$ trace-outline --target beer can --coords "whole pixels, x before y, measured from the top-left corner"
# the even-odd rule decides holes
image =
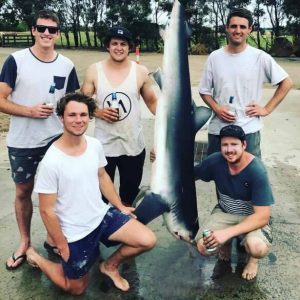
[[[209,229],[204,229],[203,232],[203,237],[209,237],[211,234],[211,230]],[[207,248],[206,251],[208,252],[212,252],[216,251],[217,247],[213,247],[215,248]]]

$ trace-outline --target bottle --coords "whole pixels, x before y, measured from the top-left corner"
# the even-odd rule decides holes
[[[54,107],[55,103],[56,103],[55,96],[55,83],[52,83],[50,86],[48,94],[46,99],[45,104],[50,107]]]
[[[209,229],[204,229],[203,232],[203,238],[205,237],[209,237],[211,234],[211,230]],[[205,250],[209,253],[216,251],[217,248],[215,247],[213,248],[208,248]]]
[[[118,120],[119,118],[119,104],[117,98],[117,93],[113,92],[115,93],[112,93],[112,95],[111,108],[115,109],[117,111],[118,115]]]
[[[228,109],[229,113],[234,116],[236,116],[236,109],[233,103],[234,97],[235,96],[230,96],[229,98]]]

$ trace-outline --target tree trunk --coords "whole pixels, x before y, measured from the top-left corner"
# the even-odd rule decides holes
[[[78,35],[78,31],[76,25],[77,24],[73,24],[73,28],[72,32],[73,30],[74,39],[75,47],[77,47],[78,49],[79,44]]]
[[[89,33],[89,29],[86,25],[85,30],[85,32],[87,44],[90,49],[92,47],[90,38]]]
[[[68,48],[72,47],[70,45],[70,41],[69,32],[67,31],[64,32],[66,39],[67,45],[67,49]]]
[[[80,29],[78,33],[79,35],[79,42],[81,49],[83,47],[81,33]]]
[[[258,16],[257,23],[257,45],[258,49],[261,49],[260,36],[260,20]]]
[[[95,22],[93,28],[94,29],[93,34],[94,43],[94,47],[98,47],[97,34],[97,27]]]
[[[62,35],[60,35],[61,44],[62,48],[64,46],[63,41]]]

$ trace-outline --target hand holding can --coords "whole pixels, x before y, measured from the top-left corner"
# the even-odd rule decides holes
[[[203,238],[209,237],[211,234],[212,233],[210,229],[204,229],[203,232]],[[212,247],[214,248],[208,248],[205,250],[209,253],[215,252],[217,249],[217,247]]]

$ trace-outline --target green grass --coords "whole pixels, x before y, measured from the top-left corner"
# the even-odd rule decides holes
[[[271,45],[271,33],[267,30],[264,35],[261,36],[261,48],[266,50],[268,51]],[[61,33],[61,34],[56,43],[57,46],[67,47],[67,43],[66,38],[64,33]],[[248,38],[248,42],[251,46],[256,47],[257,47],[257,42],[256,44],[257,36],[256,32],[252,32],[251,34],[251,38]],[[81,35],[82,47],[88,47],[86,36],[85,32],[81,31],[80,34]],[[71,47],[75,46],[74,40],[74,36],[72,32],[69,32],[69,38]],[[226,39],[224,36],[220,37],[220,45],[223,46],[227,44]],[[90,42],[91,40],[92,47],[94,47],[94,36],[93,32],[89,32]],[[25,32],[18,32],[18,35],[30,35],[30,34],[29,30]],[[293,42],[293,36],[289,35],[285,36],[289,41]],[[98,47],[100,47],[100,40],[97,36]],[[267,46],[268,43],[268,48]]]
[[[60,37],[59,38],[56,43],[56,45],[61,46],[67,46],[67,41],[64,33],[61,33]],[[81,31],[80,34],[83,48],[88,46],[86,35],[85,32]],[[72,32],[69,32],[69,35],[70,45],[75,47],[74,36]],[[92,48],[94,45],[94,36],[93,32],[89,32],[90,42],[91,40]],[[97,36],[98,48],[100,44],[100,40]],[[78,42],[80,45],[80,41],[78,36]]]

